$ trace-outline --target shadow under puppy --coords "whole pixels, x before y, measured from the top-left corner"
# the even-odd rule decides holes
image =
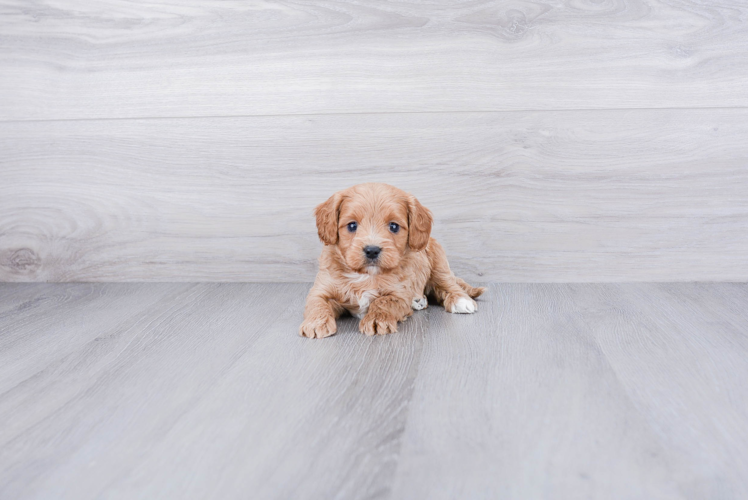
[[[451,313],[475,313],[478,307],[473,298],[480,296],[486,289],[472,287],[451,272],[444,250],[430,235],[433,218],[431,212],[420,204],[414,196],[387,184],[366,183],[336,193],[315,209],[318,234],[325,246],[319,260],[320,270],[307,298],[300,335],[312,338],[323,338],[336,333],[336,319],[346,310],[361,319],[358,329],[367,335],[395,333],[398,323],[411,315],[412,311],[427,308],[427,295]]]

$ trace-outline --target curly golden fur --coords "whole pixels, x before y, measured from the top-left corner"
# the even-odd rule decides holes
[[[307,297],[304,318],[299,330],[302,337],[323,338],[337,333],[336,318],[346,311],[360,318],[359,330],[367,335],[395,333],[398,323],[411,315],[414,308],[421,309],[427,306],[426,295],[452,313],[470,313],[478,311],[475,299],[486,289],[472,287],[454,275],[449,267],[444,250],[430,235],[433,218],[431,212],[412,195],[387,184],[368,183],[358,185],[336,193],[315,209],[318,234],[325,246],[319,260],[320,268],[314,284]]]

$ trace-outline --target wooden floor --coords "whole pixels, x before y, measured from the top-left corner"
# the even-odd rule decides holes
[[[307,284],[4,284],[0,285],[0,498],[310,498],[635,498],[748,499],[748,284],[492,284],[476,315],[449,315],[436,305],[414,315],[397,334],[372,339],[357,333],[354,319],[342,319],[338,335],[320,341],[296,336]]]

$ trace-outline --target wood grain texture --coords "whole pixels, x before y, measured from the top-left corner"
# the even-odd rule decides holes
[[[581,301],[596,296],[602,299],[600,312],[590,324],[595,339],[621,381],[632,403],[646,419],[665,447],[676,479],[684,496],[696,498],[740,498],[748,496],[748,485],[745,480],[748,469],[748,455],[735,451],[735,443],[748,443],[748,385],[734,381],[748,379],[748,365],[745,354],[748,347],[748,326],[745,321],[748,289],[745,285],[714,286],[701,284],[678,285],[660,284],[646,287],[617,286],[598,290],[579,287]]]
[[[408,425],[405,432],[393,498],[681,498],[672,475],[670,458],[644,416],[635,408],[605,356],[590,334],[587,323],[598,318],[600,290],[590,285],[493,285],[488,292],[491,302],[469,318],[433,314],[424,347]],[[578,297],[578,290],[592,289],[592,299]]]
[[[748,110],[652,110],[358,115],[12,123],[0,124],[0,281],[312,281],[320,248],[312,215],[313,207],[337,190],[364,181],[385,181],[412,192],[436,215],[434,234],[444,245],[455,271],[468,280],[539,282],[748,280]]]
[[[746,284],[492,284],[476,315],[449,315],[436,306],[414,314],[398,334],[371,339],[358,333],[352,318],[342,319],[338,335],[316,342],[296,335],[307,284],[177,284],[0,284],[0,497],[5,498],[265,498],[609,498],[741,499],[748,495],[748,325]]]
[[[308,285],[123,285],[67,285],[41,288],[35,299],[0,321],[0,381],[0,421],[7,423],[0,427],[0,498],[42,498],[53,492],[57,498],[132,497],[233,498],[250,491],[262,498],[283,497],[331,498],[335,494],[374,494],[394,473],[393,452],[407,416],[401,402],[409,400],[424,331],[424,317],[410,321],[391,343],[377,343],[362,335],[341,335],[342,344],[309,344],[296,334]],[[304,468],[308,475],[289,476],[288,470]],[[345,320],[340,328],[350,331],[354,324]],[[323,399],[315,388],[326,388]],[[276,426],[280,417],[288,426]],[[81,470],[90,480],[81,481]]]
[[[176,0],[152,3],[107,0],[88,5],[72,0],[39,1],[14,0],[3,3],[0,19],[0,120],[20,120],[382,112],[703,107],[748,107],[748,6],[743,2],[619,0],[428,2],[257,1],[187,2]]]
[[[393,498],[741,498],[748,494],[748,455],[737,449],[748,442],[748,399],[743,381],[748,375],[748,329],[745,285],[666,284],[548,285],[505,284],[490,288],[491,304],[469,319],[432,315],[404,437]]]

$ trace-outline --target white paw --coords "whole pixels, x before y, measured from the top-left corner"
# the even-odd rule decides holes
[[[421,310],[425,309],[428,305],[428,302],[426,297],[422,297],[418,298],[413,298],[411,306],[413,310]]]
[[[477,312],[477,306],[476,302],[471,299],[462,297],[455,303],[452,307],[451,313],[458,313],[469,314]]]

